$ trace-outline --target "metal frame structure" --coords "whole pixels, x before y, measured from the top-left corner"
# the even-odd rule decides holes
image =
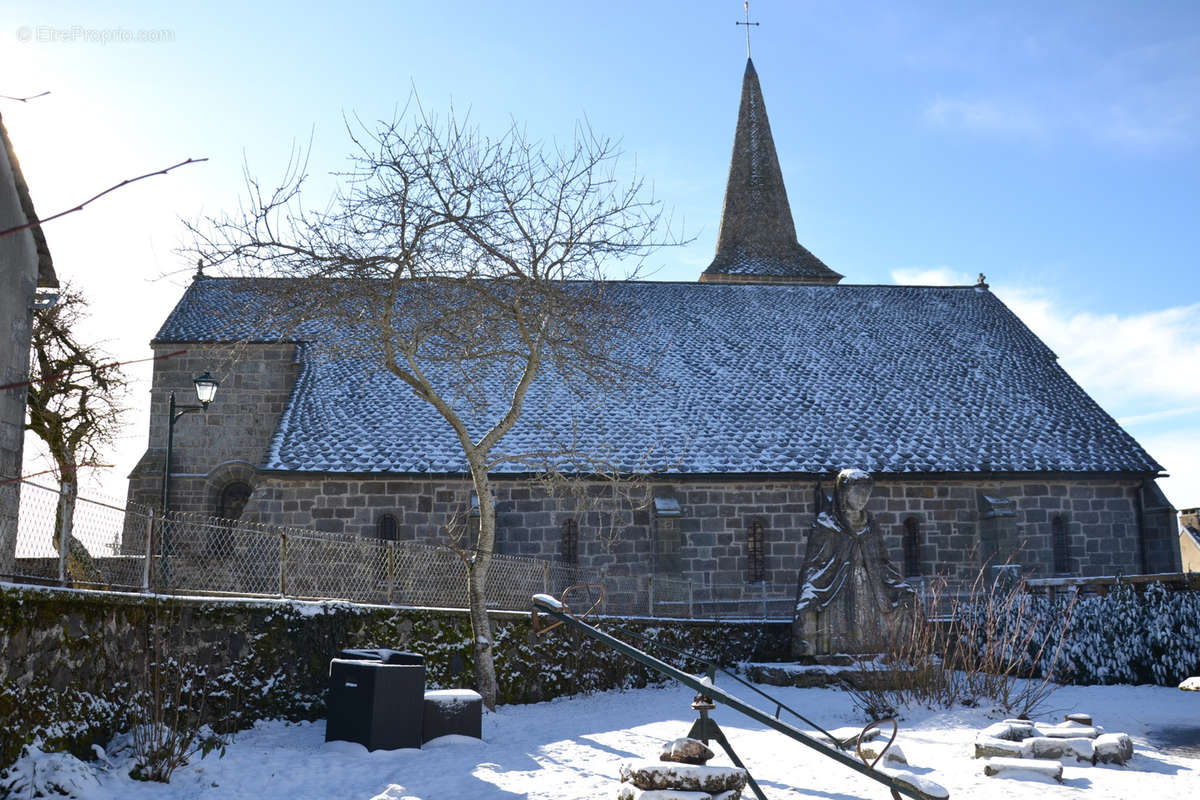
[[[537,614],[544,614],[554,619],[556,624],[565,624],[591,638],[613,648],[622,654],[686,686],[711,701],[728,707],[886,786],[896,800],[903,794],[915,800],[945,800],[949,795],[935,796],[924,793],[916,788],[870,766],[843,751],[827,745],[789,724],[751,705],[714,685],[711,680],[704,680],[680,670],[625,642],[599,630],[573,615],[567,606],[550,595],[539,594],[532,597],[535,630],[538,626]]]

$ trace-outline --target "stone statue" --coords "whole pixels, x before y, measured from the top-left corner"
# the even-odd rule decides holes
[[[873,486],[872,477],[861,469],[844,469],[837,475],[832,497],[827,496],[819,483],[817,490],[817,514],[808,537],[804,563],[801,569],[793,627],[793,655],[810,656],[882,652],[890,632],[895,632],[911,612],[913,592],[887,556],[881,534],[874,528],[866,508]]]

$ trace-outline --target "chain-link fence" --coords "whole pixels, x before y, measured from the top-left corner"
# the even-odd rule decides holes
[[[15,542],[15,559],[11,578],[28,582],[59,584],[71,583],[76,586],[122,590],[139,589],[145,587],[145,554],[128,553],[123,543],[141,534],[142,539],[151,521],[148,511],[129,509],[81,497],[73,499],[64,491],[28,481],[19,481],[19,512],[15,521],[6,514],[0,522],[0,542]]]
[[[64,540],[61,492],[46,486],[23,482],[13,579],[107,589],[219,595],[287,597],[458,609],[467,607],[466,562],[449,546],[384,540],[223,520],[199,514],[171,512],[165,518],[142,506],[122,508],[81,498],[76,501],[74,517]],[[602,614],[675,618],[790,619],[793,600],[790,591],[763,583],[715,584],[661,576],[630,576],[585,571],[575,564],[496,554],[491,557],[485,589],[486,605],[495,610],[528,611],[533,593],[560,594],[570,586],[588,584],[592,599],[600,599],[599,585],[604,587]],[[64,556],[56,542],[68,541]]]

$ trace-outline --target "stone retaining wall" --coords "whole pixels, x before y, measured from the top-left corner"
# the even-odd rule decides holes
[[[328,659],[346,647],[392,647],[415,650],[425,655],[428,688],[473,688],[473,671],[469,622],[465,612],[398,609],[340,603],[308,603],[180,598],[23,587],[0,583],[0,730],[5,733],[0,751],[0,768],[14,760],[24,742],[57,730],[62,746],[77,746],[85,755],[91,742],[103,743],[133,688],[143,683],[144,654],[155,630],[161,630],[172,655],[182,662],[198,665],[210,676],[211,712],[244,727],[259,718],[317,719],[324,717]],[[573,693],[648,685],[661,679],[657,674],[563,627],[540,637],[531,632],[528,615],[495,615],[496,660],[501,703],[535,702]],[[786,658],[789,626],[781,623],[714,623],[605,620],[602,625],[611,631],[623,628],[725,664]],[[660,652],[660,656],[694,672],[703,668]]]

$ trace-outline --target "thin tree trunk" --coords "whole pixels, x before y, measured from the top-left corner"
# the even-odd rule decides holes
[[[493,639],[486,604],[486,578],[495,541],[495,513],[486,468],[481,459],[470,458],[473,481],[479,501],[480,523],[479,535],[474,550],[473,560],[468,569],[468,596],[477,687],[485,705],[490,710],[495,711],[498,689],[493,652]]]

